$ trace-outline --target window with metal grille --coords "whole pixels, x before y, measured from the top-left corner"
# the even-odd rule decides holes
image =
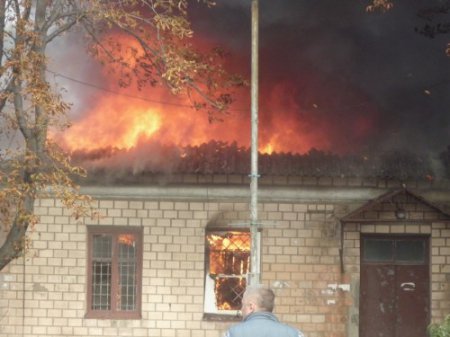
[[[246,277],[250,267],[250,248],[251,240],[249,231],[208,231],[206,235],[206,257],[205,300],[205,313],[218,314],[236,315],[241,308],[242,296],[246,287]]]
[[[140,318],[141,300],[142,250],[142,230],[137,228],[96,226],[88,228],[88,280],[87,317],[98,318],[116,318],[127,319]]]

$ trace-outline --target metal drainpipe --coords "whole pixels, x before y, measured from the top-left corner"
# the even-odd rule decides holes
[[[258,184],[258,103],[258,52],[259,46],[258,42],[259,14],[259,5],[258,0],[252,0],[251,7],[251,17],[252,21],[251,28],[251,176],[250,188],[251,196],[250,212],[251,216],[250,230],[251,236],[251,271],[249,281],[249,285],[255,285],[260,283],[260,250],[258,236],[258,202],[257,198]]]

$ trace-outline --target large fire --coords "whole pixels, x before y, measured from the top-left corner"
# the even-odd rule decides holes
[[[190,102],[186,99],[169,95],[161,88],[149,88],[148,93],[148,101],[137,98],[143,97],[141,92],[135,92],[131,89],[123,89],[124,95],[106,93],[99,93],[97,100],[88,107],[82,117],[75,121],[72,126],[57,137],[60,143],[69,151],[82,150],[89,151],[108,147],[120,149],[132,149],[149,141],[158,142],[166,145],[185,146],[197,146],[212,140],[230,143],[236,142],[239,146],[250,147],[250,110],[242,109],[231,110],[228,114],[222,116],[222,121],[210,122],[204,112],[195,110],[189,106]],[[296,115],[296,106],[284,106],[284,111],[275,118],[265,121],[263,110],[261,119],[264,124],[260,124],[259,151],[263,153],[281,152],[306,153],[311,147],[326,148],[330,147],[326,138],[321,138],[320,133],[303,132],[302,121]],[[151,101],[162,101],[161,105]]]
[[[59,134],[51,136],[68,151],[93,151],[106,148],[125,150],[137,149],[150,143],[176,147],[197,146],[213,141],[223,142],[228,144],[235,143],[241,147],[250,147],[250,89],[246,88],[236,94],[235,101],[226,115],[218,116],[222,121],[210,122],[206,113],[192,108],[192,103],[185,95],[174,96],[166,89],[160,86],[148,86],[141,90],[134,86],[122,86],[113,74],[105,71],[95,80],[102,83],[103,90],[96,90],[92,102],[84,101],[82,109],[70,128]],[[344,135],[336,129],[344,122],[340,115],[330,117],[322,110],[323,106],[312,101],[307,104],[300,104],[298,85],[294,79],[278,79],[278,82],[269,83],[263,82],[260,86],[259,132],[258,147],[261,153],[269,154],[281,152],[303,154],[314,148],[323,150],[342,152],[348,150],[374,130],[374,114],[368,113],[362,115],[352,111],[358,118],[349,117],[346,127],[352,130]],[[326,97],[331,96],[324,94],[317,97]]]
[[[241,306],[242,295],[246,286],[246,276],[249,270],[250,258],[250,234],[247,232],[215,232],[207,235],[209,251],[209,276],[215,280],[216,307],[220,310],[239,310]]]
[[[128,150],[139,147],[147,142],[157,142],[164,145],[185,146],[196,146],[213,140],[228,143],[236,142],[239,146],[250,147],[250,116],[249,87],[235,94],[235,102],[226,114],[218,116],[221,121],[210,122],[206,113],[192,108],[192,102],[185,96],[171,94],[167,89],[160,86],[149,86],[140,91],[135,85],[122,86],[117,75],[119,71],[109,72],[105,69],[101,74],[102,79],[96,78],[96,82],[102,81],[104,90],[96,90],[94,101],[84,103],[84,110],[69,129],[58,135],[52,135],[68,151],[92,151],[104,148],[112,148]],[[292,99],[286,96],[282,87],[278,86],[271,94],[264,97],[261,103],[261,115],[259,149],[262,153],[282,152],[305,153],[313,146],[328,146],[315,136],[304,134],[301,120],[295,115],[299,108]],[[134,62],[124,49],[120,49],[121,57],[132,67]],[[264,116],[276,115],[280,117],[268,119]],[[131,45],[132,50],[138,50],[137,46]],[[126,42],[122,36],[120,42]]]

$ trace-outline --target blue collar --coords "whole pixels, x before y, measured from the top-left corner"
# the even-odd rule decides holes
[[[280,322],[279,321],[275,315],[273,313],[265,311],[260,311],[258,312],[254,312],[249,315],[246,317],[245,317],[243,321],[247,321],[255,319],[268,319],[276,322]]]

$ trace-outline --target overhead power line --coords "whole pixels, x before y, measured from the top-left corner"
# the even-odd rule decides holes
[[[98,90],[107,92],[126,97],[145,101],[158,104],[192,108],[192,106],[186,104],[176,103],[151,99],[139,96],[133,95],[128,94],[114,90],[109,89],[95,84],[76,79],[51,70],[47,69],[47,73],[48,72],[52,74],[56,77],[60,77],[79,84],[97,89]]]
[[[49,69],[46,70],[46,71],[56,77],[60,77],[81,85],[93,88],[101,91],[108,92],[113,94],[147,102],[161,105],[174,106],[186,108],[192,108],[192,105],[171,102],[158,100],[129,94],[114,90],[95,84],[77,79],[60,73]],[[440,87],[445,86],[450,84],[450,80],[442,80],[437,82],[433,83],[428,86],[421,86],[422,88],[420,91],[421,94],[431,95],[433,90]],[[345,106],[335,107],[334,112],[340,111],[340,112],[357,107],[353,105],[343,105]],[[247,112],[249,109],[229,109],[228,112]],[[369,102],[365,102],[356,106],[360,107],[369,106]],[[313,108],[324,110],[321,106],[313,103]],[[399,100],[403,101],[405,97],[401,96],[395,100]],[[264,108],[260,110],[265,110]],[[415,95],[418,93],[414,93]]]
[[[132,95],[128,94],[118,91],[106,88],[102,86],[91,83],[74,78],[48,69],[46,71],[52,74],[56,77],[60,77],[76,83],[96,89],[102,91],[107,92],[126,97],[139,100],[162,105],[167,105],[188,108],[193,108],[193,106],[191,105],[166,101],[151,99],[140,96]],[[229,109],[228,112],[241,112],[248,111],[248,109]]]

